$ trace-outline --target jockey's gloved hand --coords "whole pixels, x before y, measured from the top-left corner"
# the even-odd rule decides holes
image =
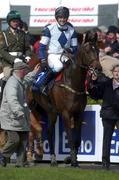
[[[19,58],[15,58],[14,63],[21,62],[23,62],[23,60]]]
[[[41,60],[41,70],[44,71],[48,71],[49,68],[47,63],[45,59]]]

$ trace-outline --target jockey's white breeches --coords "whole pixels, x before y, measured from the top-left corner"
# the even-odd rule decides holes
[[[48,57],[48,64],[51,69],[55,72],[60,72],[63,68],[64,67],[63,64],[69,60],[68,57],[67,58],[64,54],[61,59],[61,54],[49,54]]]

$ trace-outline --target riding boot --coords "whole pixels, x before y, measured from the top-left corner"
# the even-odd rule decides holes
[[[0,106],[1,104],[3,94],[3,92],[6,82],[5,80],[1,79],[0,82]]]
[[[55,74],[51,69],[49,70],[48,71],[45,76],[44,80],[42,82],[39,87],[40,88],[40,92],[41,92],[46,95],[47,93],[47,86],[51,81],[52,80],[53,80]]]
[[[33,84],[32,88],[33,92],[39,92],[39,91],[44,94],[47,95],[47,93],[45,92],[47,88],[48,83],[54,78],[55,73],[50,69],[46,70],[48,71],[41,72],[38,74],[37,75],[33,83]]]

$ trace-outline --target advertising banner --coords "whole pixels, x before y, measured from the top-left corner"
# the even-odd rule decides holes
[[[102,122],[100,116],[100,105],[87,105],[83,117],[82,133],[81,138],[81,146],[79,149],[77,159],[81,162],[101,162],[102,158],[102,149],[103,131]],[[69,156],[70,149],[69,148],[68,143],[67,136],[64,130],[62,121],[61,117],[58,117],[54,133],[55,135],[54,139],[55,143],[55,151],[57,160],[61,161],[64,160],[65,157]],[[111,143],[111,162],[119,163],[119,132],[116,128],[115,131],[114,131]],[[46,136],[47,120],[45,120],[45,122],[43,126],[43,130],[44,148],[44,153],[43,160],[50,160],[49,148],[48,143]]]
[[[97,23],[98,19],[97,16],[70,16],[69,21],[71,23],[75,26],[80,26],[85,27],[85,26],[87,27],[92,26],[96,26],[98,22]],[[33,27],[31,26],[36,27],[40,26],[43,27],[47,25],[47,24],[51,24],[57,21],[55,19],[53,16],[31,16],[30,19],[30,27]]]
[[[98,5],[87,3],[89,4],[82,4],[71,2],[69,5],[69,3],[65,5],[65,6],[69,8],[70,12],[71,17],[73,15],[97,15],[98,13]],[[57,1],[53,2],[55,3],[50,3],[51,1],[48,3],[48,1],[45,1],[41,4],[35,4],[31,6],[30,16],[31,15],[42,15],[40,16],[47,15],[53,15],[53,17],[55,13],[55,9],[61,5],[58,5]],[[64,4],[63,5],[64,7]]]
[[[98,22],[98,5],[95,3],[85,2],[85,1],[81,3],[80,4],[78,0],[72,1],[71,0],[70,4],[68,0],[59,1],[59,0],[54,1],[54,0],[52,2],[52,4],[50,0],[48,0],[38,4],[33,4],[31,5],[30,16],[30,27],[42,27],[48,24],[54,23],[56,21],[54,15],[55,13],[55,9],[60,6],[65,6],[69,8],[70,12],[69,22],[73,24],[75,26],[80,26],[84,27],[93,26],[97,26]]]

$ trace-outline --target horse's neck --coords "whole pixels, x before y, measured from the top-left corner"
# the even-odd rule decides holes
[[[73,70],[75,71],[73,71],[71,79],[72,83],[72,87],[76,89],[75,90],[83,91],[85,89],[85,85],[86,73],[86,69],[85,69],[80,66],[81,67],[77,66],[76,65],[76,69]]]
[[[33,53],[31,57],[31,59],[28,63],[28,65],[31,71],[33,70],[36,65],[40,63],[40,61],[36,54]]]
[[[86,69],[83,69],[80,65],[80,68],[78,64],[78,67],[75,63],[75,65],[73,65],[68,68],[64,71],[63,79],[63,83],[70,86],[71,88],[77,91],[84,91],[85,89],[85,85],[86,73]]]

